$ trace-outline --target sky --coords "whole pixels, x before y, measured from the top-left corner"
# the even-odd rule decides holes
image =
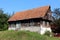
[[[39,7],[44,6],[50,5],[51,6],[51,10],[54,10],[56,8],[60,8],[60,0],[0,0],[0,8],[3,9],[4,12],[7,13],[12,14],[13,12],[17,12],[27,10]]]

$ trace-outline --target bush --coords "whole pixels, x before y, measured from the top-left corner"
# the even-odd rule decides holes
[[[51,32],[49,31],[47,31],[43,34],[49,36],[51,35]]]

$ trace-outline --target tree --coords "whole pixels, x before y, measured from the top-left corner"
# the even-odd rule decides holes
[[[55,10],[51,13],[53,13],[53,18],[54,16],[55,20],[60,18],[60,8],[55,8],[57,9],[53,9]]]
[[[4,13],[4,12],[1,8],[0,11],[0,31],[6,30],[8,28],[8,24],[7,20],[9,19],[9,15]]]
[[[60,8],[56,8],[53,12],[53,15],[54,19],[53,24],[56,26],[54,30],[56,31],[54,32],[60,33]]]

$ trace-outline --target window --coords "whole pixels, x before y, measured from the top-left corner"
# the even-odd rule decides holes
[[[20,28],[21,26],[21,24],[20,23],[16,23],[16,28]]]
[[[30,26],[34,26],[34,22],[32,22],[31,21]]]
[[[47,26],[47,22],[45,22],[45,26]]]
[[[29,26],[29,23],[22,23],[21,26],[27,26],[25,27]]]
[[[49,22],[47,22],[47,27],[49,27]]]
[[[11,24],[11,27],[16,27],[16,24]]]

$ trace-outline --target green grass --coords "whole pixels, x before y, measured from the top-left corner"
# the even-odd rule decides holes
[[[53,37],[49,37],[47,36],[41,35],[35,32],[23,31],[0,31],[0,40],[60,40],[60,38]]]

